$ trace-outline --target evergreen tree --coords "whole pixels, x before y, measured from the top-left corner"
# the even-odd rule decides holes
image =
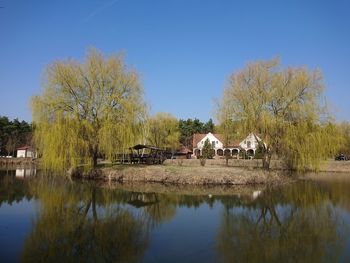
[[[189,118],[190,119],[184,120],[180,119],[179,121],[180,139],[180,143],[188,147],[192,147],[192,140],[193,134],[199,133],[201,134],[205,134],[210,132],[213,133],[215,129],[215,126],[211,118],[207,123],[205,123],[200,121],[199,119],[195,118],[194,120]]]
[[[4,116],[0,116],[0,155],[10,155],[15,156],[16,148],[26,145],[31,145],[32,125],[24,121],[19,121],[18,119],[14,119],[12,122],[9,118]]]

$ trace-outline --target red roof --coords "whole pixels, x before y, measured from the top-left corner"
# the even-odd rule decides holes
[[[179,151],[178,149],[178,153],[185,154],[189,154],[192,153],[190,154],[194,153],[189,149],[183,145],[181,145]]]
[[[30,146],[23,146],[16,149],[19,150],[25,150],[33,148]]]
[[[239,148],[240,146],[241,141],[237,140],[233,140],[235,141],[229,141],[228,145],[225,147],[230,148]]]
[[[193,134],[193,138],[192,142],[193,142],[192,144],[193,148],[196,148],[198,143],[208,134]]]

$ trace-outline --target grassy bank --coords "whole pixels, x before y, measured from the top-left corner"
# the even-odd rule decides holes
[[[248,169],[240,168],[207,166],[203,167],[199,166],[160,165],[149,166],[135,165],[126,165],[124,166],[119,166],[99,169],[93,176],[94,179],[101,179],[105,181],[128,182],[135,182],[142,183],[146,182],[153,183],[188,185],[247,185],[270,184],[281,184],[293,180],[292,178],[275,171],[267,172],[260,169]]]
[[[337,161],[330,159],[322,163],[321,167],[319,172],[335,172],[350,173],[350,161]],[[228,167],[233,167],[237,168],[250,169],[262,168],[262,163],[261,159],[245,160],[230,159],[228,162]],[[195,167],[199,167],[200,163],[198,159],[192,159],[180,160],[174,159],[176,160],[166,160],[163,165],[170,166],[176,166]],[[226,167],[226,159],[211,159],[206,161],[206,167]],[[270,169],[274,171],[284,170],[287,168],[283,164],[283,162],[279,160],[271,160]]]
[[[8,165],[12,166],[21,165],[30,165],[35,163],[36,162],[32,159],[34,158],[0,158],[0,165],[4,166]]]
[[[290,176],[288,171],[283,166],[282,162],[277,160],[272,161],[270,171],[266,171],[261,168],[261,160],[229,160],[228,166],[226,166],[226,161],[222,159],[207,160],[206,165],[201,167],[199,159],[179,160],[166,160],[163,165],[112,165],[101,167],[93,171],[88,178],[112,182],[129,183],[155,183],[181,185],[225,185],[229,186],[236,185],[278,185],[296,181],[296,176]],[[344,162],[329,160],[322,165],[320,172],[350,174],[350,162]]]
[[[262,168],[262,163],[261,159],[243,160],[245,159],[229,159],[228,162],[228,167],[249,168]],[[198,159],[167,159],[164,163],[164,165],[169,166],[175,166],[196,167],[201,166],[200,164],[200,160]],[[224,159],[207,159],[206,162],[205,166],[208,167],[226,167],[226,160]],[[271,160],[271,170],[279,170],[284,169],[283,163],[281,161],[277,160]]]

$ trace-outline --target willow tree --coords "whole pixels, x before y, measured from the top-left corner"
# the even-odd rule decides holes
[[[238,137],[240,136],[239,132],[237,128],[239,124],[239,123],[235,122],[229,117],[230,115],[226,112],[222,112],[221,115],[221,120],[222,120],[219,126],[218,125],[218,130],[221,134],[223,138],[223,144],[224,148],[228,148],[235,143],[233,142],[242,138]],[[224,153],[226,164],[227,167],[229,158],[231,158],[231,154],[230,153],[225,151]]]
[[[148,143],[154,146],[165,149],[170,149],[175,150],[179,145],[180,132],[179,129],[179,122],[175,117],[168,113],[158,113],[154,116],[148,120],[148,134],[147,138]]]
[[[341,135],[342,139],[343,139],[341,148],[339,149],[339,153],[350,155],[350,123],[348,122],[343,122],[337,125],[338,127],[339,132]]]
[[[334,153],[339,145],[332,119],[327,112],[323,94],[324,86],[321,73],[317,70],[310,71],[305,68],[281,68],[278,58],[270,61],[261,61],[249,64],[242,70],[231,75],[223,96],[218,106],[218,118],[221,123],[230,120],[239,123],[239,129],[241,134],[252,132],[261,137],[260,146],[263,150],[263,166],[268,170],[272,155],[280,156],[291,169],[301,170],[312,169],[317,170],[321,161]]]
[[[108,159],[112,159],[115,154],[122,151],[140,139],[143,133],[143,126],[146,107],[143,98],[143,91],[136,72],[128,68],[119,54],[108,57],[104,57],[98,50],[92,49],[88,53],[84,63],[73,60],[57,61],[48,66],[44,88],[42,94],[34,97],[32,101],[33,120],[36,126],[35,133],[35,138],[43,166],[48,169],[63,170],[82,164],[87,164],[91,166],[96,166],[98,156],[104,156]]]

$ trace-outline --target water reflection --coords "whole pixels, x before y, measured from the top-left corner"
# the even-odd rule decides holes
[[[144,225],[144,219],[139,215],[135,215],[120,206],[113,207],[111,202],[119,195],[103,192],[91,185],[81,185],[69,184],[65,181],[59,180],[51,181],[42,179],[39,183],[33,180],[30,184],[30,190],[41,202],[42,206],[29,237],[26,239],[22,255],[22,262],[136,262],[140,261],[148,243],[148,232]]]
[[[340,209],[335,206],[336,200],[342,199],[344,203],[350,204],[349,194],[340,195],[343,191],[337,191],[348,189],[349,184],[335,183],[328,185],[311,182],[303,182],[279,189],[267,190],[253,202],[246,204],[239,209],[234,205],[227,204],[223,212],[219,231],[217,237],[217,249],[223,262],[279,262],[283,261],[290,262],[337,262],[344,259],[344,251],[349,232],[349,228],[342,216]]]
[[[176,205],[174,204],[172,205],[163,198],[161,203],[159,199],[159,194],[153,192],[149,193],[137,192],[130,192],[129,195],[130,195],[129,200],[127,203],[137,208],[144,208],[144,213],[145,217],[148,227],[153,228],[163,222],[167,221],[171,219],[175,216],[176,212]]]
[[[1,204],[6,203],[10,205],[14,202],[19,203],[17,202],[21,202],[24,198],[28,200],[32,200],[32,195],[29,190],[28,187],[28,182],[21,180],[16,180],[15,176],[15,172],[14,170],[10,171],[9,170],[5,171],[0,171],[3,172],[1,173],[6,175],[7,176],[2,176],[0,172],[0,209],[2,205]]]
[[[162,261],[176,261],[171,251],[180,251],[185,255],[192,255],[191,259],[184,257],[180,261],[223,262],[349,262],[349,252],[350,194],[348,190],[350,186],[350,179],[315,182],[302,182],[272,189],[260,187],[255,188],[199,187],[185,187],[161,185],[108,185],[98,186],[94,183],[78,181],[74,182],[59,178],[42,177],[39,172],[38,176],[17,180],[16,171],[7,171],[5,176],[0,174],[0,214],[5,204],[20,203],[25,199],[37,202],[40,206],[18,254],[23,262],[156,262],[156,254],[163,254]],[[190,246],[185,238],[192,240]]]
[[[21,167],[17,168],[15,173],[16,177],[21,178],[25,178],[30,177],[36,175],[36,169],[33,167]]]

